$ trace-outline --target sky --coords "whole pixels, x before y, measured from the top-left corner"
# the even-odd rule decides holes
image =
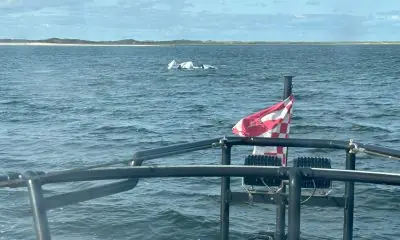
[[[244,41],[400,41],[400,0],[244,0],[122,0],[0,0],[0,38],[42,39],[55,37],[62,38],[76,38],[90,40],[116,40],[125,39],[148,40],[170,40],[174,39]]]

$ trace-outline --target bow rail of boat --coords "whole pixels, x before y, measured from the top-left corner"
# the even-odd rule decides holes
[[[400,186],[400,174],[383,172],[361,171],[356,170],[356,154],[370,154],[381,158],[400,159],[400,151],[380,146],[356,142],[349,140],[310,139],[296,138],[222,137],[145,150],[136,152],[130,160],[108,162],[103,164],[54,172],[28,171],[21,173],[9,173],[0,177],[0,187],[16,188],[23,187],[28,189],[30,203],[37,240],[49,240],[51,237],[47,214],[48,210],[68,205],[99,198],[131,190],[135,188],[141,178],[213,177],[221,177],[220,208],[220,239],[225,240],[229,239],[230,206],[240,202],[259,202],[276,205],[276,227],[274,232],[268,232],[268,238],[278,240],[300,240],[300,213],[302,205],[325,207],[335,207],[343,209],[343,240],[353,240],[354,192],[354,182],[394,185]],[[345,164],[344,169],[331,169],[331,159],[324,157],[305,156],[292,158],[292,165],[283,167],[280,160],[272,156],[248,155],[242,165],[231,165],[232,148],[239,146],[279,146],[293,148],[333,149],[342,150],[345,154]],[[145,166],[146,161],[208,149],[221,149],[221,159],[218,165],[185,165]],[[43,186],[48,184],[100,180],[114,180],[114,182],[79,190],[49,196],[45,196]],[[331,194],[332,181],[340,181],[345,183],[344,195]],[[244,191],[231,191],[231,177],[241,177]],[[285,76],[284,97],[291,94],[291,86],[292,77]],[[288,224],[286,233],[286,212],[288,212]],[[114,167],[122,163],[123,167]]]
[[[78,169],[46,173],[42,172],[28,171],[20,174],[14,173],[0,177],[0,187],[28,187],[29,195],[37,240],[51,239],[50,230],[47,217],[48,210],[130,190],[136,186],[141,178],[202,177],[221,177],[220,214],[220,225],[221,239],[229,239],[229,214],[230,206],[238,202],[249,202],[249,192],[231,192],[230,179],[232,177],[276,179],[287,189],[278,191],[254,191],[251,200],[273,204],[277,205],[276,222],[276,230],[270,235],[275,239],[300,239],[300,210],[302,205],[333,207],[340,207],[344,209],[343,239],[352,239],[353,233],[354,193],[354,182],[358,182],[393,185],[400,185],[400,174],[365,171],[355,171],[356,156],[361,148],[370,153],[374,153],[391,158],[400,158],[400,151],[379,146],[369,145],[349,141],[314,139],[289,139],[232,137],[225,137],[218,139],[212,139],[141,151],[134,154],[132,159],[125,161],[127,167],[109,167],[122,162],[115,162]],[[231,165],[231,151],[234,146],[281,146],[295,148],[320,148],[341,149],[346,153],[345,169],[335,169],[316,167],[311,167],[252,165]],[[190,165],[146,166],[142,165],[145,161],[197,151],[209,149],[217,147],[221,149],[221,161],[219,165]],[[307,181],[314,181],[314,188],[316,181],[345,181],[345,189],[344,196],[336,196],[324,195],[302,196],[303,184]],[[83,181],[95,181],[98,180],[117,180],[115,182],[52,196],[44,196],[43,186],[48,184]],[[285,220],[286,206],[288,213],[288,233],[285,232]]]

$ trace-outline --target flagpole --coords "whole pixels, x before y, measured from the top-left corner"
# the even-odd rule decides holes
[[[293,76],[284,76],[284,85],[283,100],[289,97],[292,93],[292,82]]]
[[[283,100],[287,99],[292,93],[292,82],[293,76],[289,76],[284,76],[284,85],[283,96]],[[286,166],[287,164],[288,148],[287,146],[286,151]]]
[[[286,239],[285,228],[286,223],[285,219],[286,211],[286,204],[285,200],[286,186],[282,180],[279,193],[277,193],[277,201],[276,218],[276,222],[275,239],[278,240],[282,240]],[[284,76],[284,83],[283,100],[287,99],[292,93],[292,82],[293,76]],[[287,165],[288,148],[286,148],[286,163]]]

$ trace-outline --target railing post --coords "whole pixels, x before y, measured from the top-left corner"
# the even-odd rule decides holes
[[[285,196],[286,192],[286,185],[282,180],[281,186],[281,190],[280,192],[276,194],[277,199],[276,220],[275,240],[284,240],[285,238],[285,229],[286,223],[285,219],[286,215],[286,200]]]
[[[44,205],[44,200],[42,188],[41,184],[39,180],[34,178],[37,175],[30,171],[26,172],[23,176],[27,181],[27,185],[29,193],[29,198],[33,216],[34,224],[37,240],[50,240],[51,238],[46,211],[47,211]]]
[[[284,200],[284,196],[286,192],[286,186],[284,182],[282,181],[280,186],[281,190],[277,195],[277,201],[276,218],[276,222],[275,239],[278,240],[284,240],[285,238],[285,229],[286,223],[285,219],[286,215],[286,203]],[[283,100],[289,97],[292,93],[292,82],[293,76],[284,76],[284,85],[283,96]],[[286,156],[287,158],[288,153],[288,149],[287,147]]]
[[[345,198],[344,217],[343,238],[345,240],[352,240],[353,238],[353,228],[354,206],[354,182],[346,182],[345,185]],[[355,153],[350,150],[346,150],[346,170],[355,170],[355,165],[356,157]]]
[[[228,240],[229,238],[229,218],[230,196],[230,177],[222,177],[221,180],[221,192],[220,215],[220,229],[221,239],[224,240]],[[231,163],[231,145],[227,144],[227,140],[225,138],[220,140],[222,151],[221,165],[230,165]]]
[[[288,225],[288,240],[300,240],[300,207],[301,193],[301,189],[302,175],[300,170],[295,168],[289,169],[289,194]]]

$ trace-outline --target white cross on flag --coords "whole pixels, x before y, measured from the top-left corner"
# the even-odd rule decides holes
[[[292,106],[294,102],[293,94],[288,97],[288,98],[268,108],[255,113],[240,120],[232,129],[232,133],[245,137],[255,137],[278,138],[288,138],[292,112]],[[253,155],[270,155],[279,157],[282,161],[282,166],[286,166],[287,159],[286,158],[286,147],[281,147],[269,146],[263,147],[255,146],[253,150]]]

